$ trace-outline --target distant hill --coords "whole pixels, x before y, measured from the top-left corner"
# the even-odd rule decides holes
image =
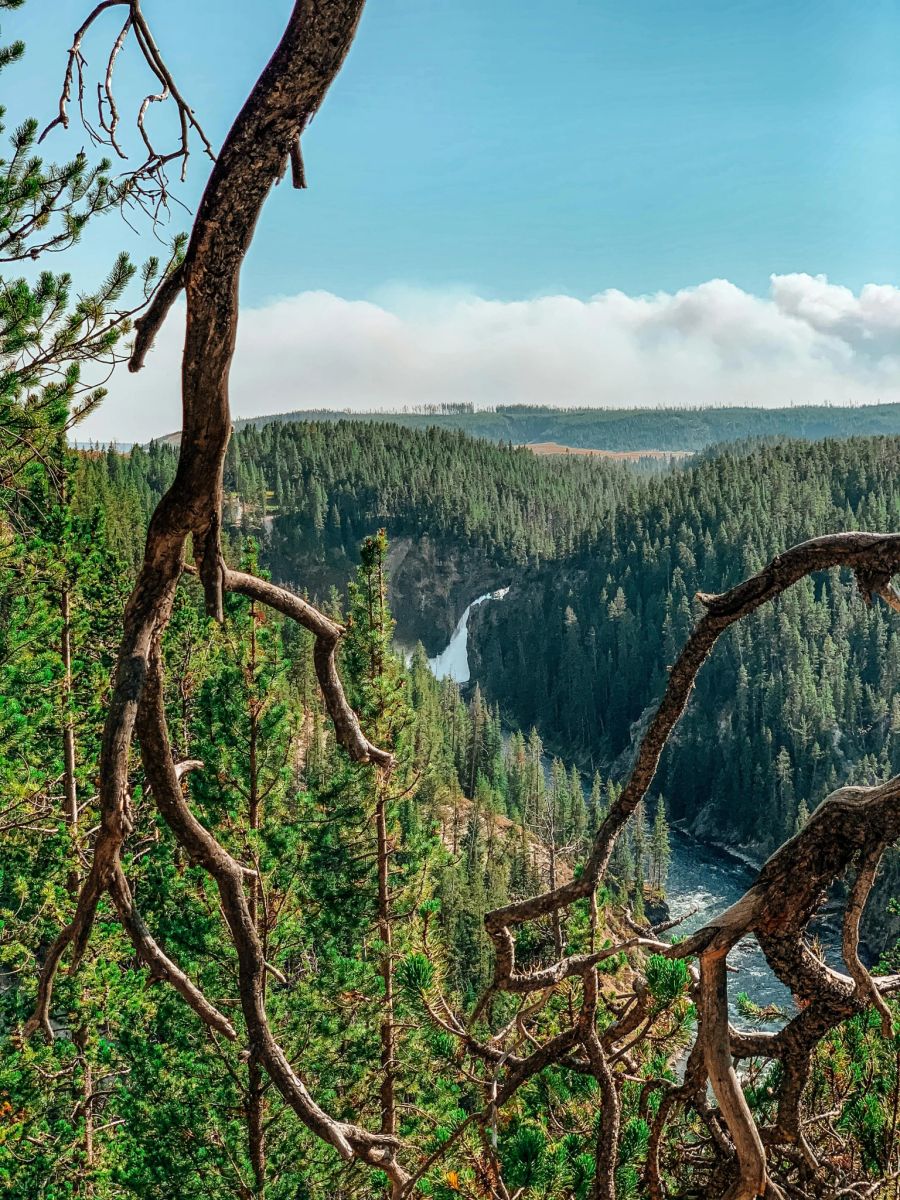
[[[415,412],[403,411],[360,413],[332,410],[303,410],[236,421],[236,427],[305,421],[357,421],[395,424],[411,428],[434,427],[459,430],[495,442],[519,444],[554,443],[569,447],[616,451],[695,451],[714,444],[760,437],[814,439],[900,434],[900,403],[853,407],[811,406],[779,408],[732,407],[665,409],[554,408],[513,405],[478,411],[467,405],[429,407]]]

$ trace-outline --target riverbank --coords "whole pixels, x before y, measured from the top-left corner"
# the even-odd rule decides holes
[[[685,936],[698,929],[742,897],[753,881],[760,865],[748,856],[702,843],[682,828],[673,828],[671,835],[672,854],[666,888],[666,902],[671,918],[683,918],[677,927],[677,936]],[[778,1010],[791,1015],[795,1010],[791,993],[772,973],[755,939],[747,937],[730,952],[729,1006],[732,1019],[748,1020],[737,1001],[742,992],[761,1010]],[[473,600],[463,612],[445,649],[429,661],[432,670],[463,685],[470,682],[468,651],[468,623],[474,609],[495,597],[501,599],[503,594],[487,593]],[[784,1019],[762,1018],[753,1022],[756,1029],[771,1030],[779,1028]],[[585,792],[589,794],[590,784],[581,764],[576,763]],[[552,759],[546,754],[541,761],[549,778]]]

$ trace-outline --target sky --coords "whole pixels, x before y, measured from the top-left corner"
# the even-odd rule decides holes
[[[242,278],[243,313],[232,390],[233,411],[240,416],[326,405],[355,408],[443,401],[636,404],[860,402],[900,397],[900,4],[875,0],[858,7],[841,0],[614,0],[369,0],[351,55],[303,142],[310,190],[277,189],[268,203]],[[289,12],[290,0],[145,0],[144,9],[176,78],[217,145],[271,51]],[[28,56],[3,78],[9,121],[53,115],[71,34],[89,7],[85,0],[29,0],[24,9],[5,15],[3,38],[24,37]],[[176,310],[143,374],[114,378],[109,400],[79,436],[141,440],[180,425],[177,369],[182,316]],[[158,249],[146,222],[134,233],[113,215],[100,221],[63,264],[87,290],[122,246],[139,258]],[[124,54],[121,63],[123,125],[149,87],[137,61]],[[99,68],[118,29],[114,12],[85,45],[90,67]],[[194,208],[209,170],[197,148],[181,197]],[[61,158],[86,140],[74,121],[68,133],[51,135],[46,151]],[[170,232],[189,226],[190,212],[174,209]]]

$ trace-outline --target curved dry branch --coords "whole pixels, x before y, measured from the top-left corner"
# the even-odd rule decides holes
[[[101,824],[88,877],[78,899],[75,918],[59,936],[41,973],[37,1005],[27,1033],[48,1022],[53,977],[66,948],[74,946],[74,966],[87,942],[99,899],[109,890],[123,902],[125,916],[142,947],[208,1023],[224,1032],[220,1017],[154,945],[129,901],[119,859],[131,825],[128,798],[129,749],[137,729],[145,772],[159,810],[181,844],[215,879],[238,958],[241,1001],[252,1050],[286,1101],[309,1128],[348,1160],[356,1159],[386,1172],[397,1196],[409,1177],[395,1161],[397,1140],[330,1118],[313,1100],[272,1035],[265,1013],[262,980],[268,970],[244,892],[245,870],[192,815],[181,793],[180,768],[172,762],[164,711],[159,647],[182,571],[186,544],[191,537],[209,614],[222,620],[224,587],[231,586],[284,611],[316,634],[316,669],[340,740],[355,758],[389,769],[392,758],[366,740],[345,698],[334,659],[341,628],[292,594],[224,567],[220,544],[223,466],[230,430],[228,383],[238,321],[238,279],[262,206],[295,139],[319,105],[346,56],[360,17],[363,0],[296,0],[284,35],[230,131],[205,190],[183,264],[167,278],[141,324],[131,367],[137,370],[176,295],[184,287],[187,303],[187,324],[182,374],[183,430],[176,478],[150,520],[143,565],[128,603],[101,753]],[[181,109],[183,139],[190,120],[145,25],[137,0],[131,0],[129,10],[143,53]],[[80,70],[80,40],[96,18],[119,0],[108,0],[95,8],[76,37],[59,118],[64,124],[73,73]]]
[[[238,592],[281,613],[315,634],[314,665],[327,710],[334,726],[338,741],[356,762],[372,763],[389,770],[395,763],[391,754],[375,746],[365,737],[356,714],[347,701],[336,663],[336,651],[344,629],[302,598],[284,588],[246,573],[225,568],[223,578],[224,590]]]
[[[119,916],[141,959],[151,970],[155,978],[168,982],[207,1025],[230,1040],[236,1040],[237,1034],[231,1022],[211,1004],[185,974],[162,950],[155,941],[135,905],[131,891],[122,869],[118,866],[113,875],[109,890]]]
[[[103,813],[100,830],[94,846],[89,873],[81,888],[72,920],[62,929],[52,944],[40,969],[38,988],[34,1011],[23,1027],[23,1036],[28,1037],[41,1028],[51,1041],[53,1037],[50,1015],[54,981],[62,959],[69,947],[73,948],[70,973],[77,969],[87,945],[99,902],[109,886],[119,865],[120,849],[131,827],[130,805],[123,789],[116,797],[115,804]]]
[[[316,671],[340,741],[356,759],[389,769],[390,757],[367,741],[344,695],[334,659],[342,629],[291,592],[225,567],[220,546],[223,465],[231,427],[227,387],[237,332],[239,275],[265,199],[291,161],[294,182],[306,182],[297,141],[339,70],[355,33],[364,0],[295,0],[284,35],[228,134],[203,195],[183,265],[167,279],[141,323],[131,366],[138,370],[175,297],[184,289],[188,311],[182,371],[183,431],[176,478],[152,517],[142,567],[126,610],[101,755],[101,827],[73,919],[57,938],[42,969],[37,1004],[27,1029],[49,1028],[53,976],[67,948],[73,946],[73,969],[85,948],[99,901],[106,891],[126,902],[120,856],[131,825],[128,791],[129,751],[137,728],[145,771],[160,812],[181,844],[215,879],[238,958],[241,1003],[252,1050],[299,1119],[342,1156],[386,1171],[396,1198],[406,1193],[412,1178],[397,1161],[397,1141],[333,1119],[317,1105],[270,1032],[262,997],[266,964],[243,888],[247,872],[193,816],[182,792],[165,725],[159,649],[190,540],[210,616],[223,619],[223,591],[231,589],[270,605],[314,632]],[[731,1052],[760,1052],[785,1062],[788,1083],[779,1136],[797,1136],[792,1107],[802,1088],[811,1047],[841,1019],[869,1002],[865,984],[814,964],[799,940],[827,885],[875,845],[888,845],[900,832],[897,780],[875,789],[843,789],[819,807],[802,832],[771,858],[741,903],[670,954],[700,956],[701,1047],[741,1169],[730,1195],[776,1194],[761,1142],[734,1075]],[[722,632],[812,572],[841,566],[854,570],[864,599],[879,595],[892,609],[900,606],[889,580],[900,568],[900,535],[845,533],[811,540],[782,553],[755,575],[724,594],[698,596],[705,609],[671,671],[665,692],[640,745],[627,784],[597,832],[583,875],[553,891],[497,909],[485,918],[496,953],[493,990],[542,991],[574,976],[582,979],[582,1005],[569,1024],[525,1058],[480,1045],[454,1020],[449,1029],[508,1074],[494,1099],[503,1104],[523,1083],[552,1062],[590,1072],[598,1079],[605,1110],[598,1144],[595,1195],[611,1195],[618,1113],[615,1069],[650,1018],[647,994],[637,983],[634,997],[600,1035],[597,1031],[597,955],[573,957],[531,972],[516,973],[514,929],[593,894],[619,833],[649,788],[668,738],[685,709],[698,673]],[[110,91],[101,105],[101,135],[115,144],[118,117],[110,87],[118,51],[131,32],[162,89],[178,106],[181,140],[174,150],[158,153],[148,144],[148,162],[138,169],[132,194],[140,200],[142,171],[165,193],[164,165],[187,156],[189,130],[198,128],[149,31],[137,0],[106,0],[96,5],[74,39],[56,124],[66,124],[76,79],[80,105],[84,94],[82,40],[93,23],[110,8],[127,8],[130,26],[121,32],[106,67]],[[814,994],[808,1006],[773,1038],[736,1033],[728,1027],[726,957],[731,945],[752,930],[779,975]],[[693,1055],[695,1104],[702,1110],[702,1071]],[[204,999],[181,978],[184,997],[200,1012]],[[125,902],[125,918],[149,948],[137,916]],[[871,981],[881,996],[899,981]],[[857,881],[860,909],[868,886]]]
[[[231,1022],[211,1004],[178,966],[162,950],[153,938],[134,903],[131,891],[119,861],[116,840],[107,835],[99,857],[96,846],[89,879],[82,890],[73,920],[63,929],[54,942],[41,969],[35,1009],[23,1028],[23,1036],[29,1037],[40,1028],[51,1042],[54,1037],[50,1014],[54,980],[61,960],[69,946],[74,944],[73,959],[70,971],[76,970],[87,943],[97,905],[104,890],[108,890],[121,921],[139,956],[157,978],[171,984],[205,1023],[232,1041],[237,1036]],[[186,768],[182,764],[178,775]]]
[[[737,1153],[739,1173],[728,1194],[729,1200],[781,1193],[767,1171],[765,1150],[734,1073],[731,1056],[739,1050],[781,1059],[786,1069],[779,1126],[785,1138],[803,1145],[796,1112],[814,1046],[831,1028],[866,1003],[875,1003],[884,1017],[884,995],[900,987],[900,980],[874,980],[847,954],[853,979],[817,961],[803,943],[803,932],[829,886],[859,854],[864,857],[848,916],[850,940],[858,940],[858,916],[884,848],[900,836],[900,776],[876,788],[842,788],[821,804],[805,827],[767,862],[752,887],[735,905],[684,942],[664,950],[672,957],[701,957],[700,1003],[703,1014],[697,1037],[720,1108]],[[579,899],[593,895],[619,833],[649,789],[664,748],[689,699],[698,673],[722,632],[811,573],[840,566],[853,570],[865,602],[878,595],[894,610],[900,602],[889,581],[900,568],[900,535],[852,532],[811,539],[782,553],[756,574],[722,595],[697,595],[705,610],[672,668],[663,697],[642,740],[626,785],[597,832],[583,874],[557,889],[492,911],[484,922],[496,950],[493,982],[475,1009],[475,1019],[484,1012],[492,994],[501,990],[527,994],[556,984],[593,966],[593,956],[572,956],[528,972],[515,971],[515,927],[552,914]],[[726,956],[739,939],[754,932],[772,968],[793,991],[814,1001],[776,1037],[745,1035],[728,1028]],[[639,1027],[642,1016],[631,1010],[624,1015]]]
[[[624,789],[599,828],[583,875],[554,891],[492,911],[485,920],[490,935],[545,915],[589,894],[606,864],[618,833],[648,791],[666,743],[685,708],[698,673],[719,637],[728,627],[770,601],[810,573],[844,565],[858,573],[877,569],[891,575],[900,569],[900,536],[852,532],[817,538],[800,544],[773,559],[762,571],[722,595],[697,594],[707,611],[696,625],[670,673],[664,695],[639,746],[636,759]],[[498,946],[499,958],[505,951]]]
[[[698,1008],[699,1031],[698,1042],[702,1045],[708,1076],[735,1147],[740,1177],[722,1200],[754,1200],[766,1193],[768,1176],[765,1152],[760,1136],[734,1069],[728,1033],[726,950],[707,950],[700,958],[700,1002]]]
[[[493,989],[502,989],[515,972],[514,940],[511,930],[519,924],[546,916],[592,894],[605,868],[619,832],[648,792],[669,736],[683,713],[700,670],[721,634],[731,625],[757,610],[811,573],[836,567],[848,567],[861,579],[864,596],[871,593],[871,579],[888,579],[900,569],[900,535],[849,532],[812,539],[781,553],[756,574],[722,595],[697,594],[705,610],[672,668],[663,697],[638,748],[634,765],[622,792],[599,828],[583,873],[558,889],[493,910],[485,918],[486,929],[495,944],[496,958]]]
[[[867,900],[874,882],[884,849],[884,845],[876,844],[864,853],[849,897],[845,916],[842,945],[844,959],[856,987],[856,993],[859,999],[872,1005],[880,1015],[883,1037],[890,1038],[893,1033],[893,1019],[882,992],[860,959],[858,951],[861,921]]]
[[[219,890],[222,909],[237,954],[240,998],[250,1044],[280,1093],[306,1126],[347,1160],[357,1158],[386,1172],[399,1192],[408,1177],[394,1160],[397,1143],[396,1138],[373,1134],[357,1126],[334,1120],[315,1102],[301,1079],[294,1071],[272,1033],[265,1010],[263,979],[268,968],[244,887],[244,873],[240,865],[191,812],[182,793],[178,772],[173,760],[166,727],[159,648],[153,649],[137,719],[137,732],[148,778],[158,809],[183,849],[212,876]]]
[[[98,82],[98,117],[101,127],[108,136],[109,144],[120,158],[124,159],[128,157],[117,142],[117,131],[119,120],[119,114],[113,90],[113,79],[117,59],[129,35],[133,22],[130,11],[108,57],[105,77],[102,85]],[[108,118],[104,109],[104,104],[108,110]]]
[[[68,59],[56,117],[44,128],[39,137],[41,143],[53,129],[59,126],[68,129],[69,123],[68,109],[72,98],[72,89],[77,70],[79,81],[79,95],[83,100],[83,78],[81,73],[84,60],[81,53],[83,40],[89,29],[104,12],[115,7],[130,7],[130,0],[102,0],[94,8],[82,24],[76,31],[68,55]]]

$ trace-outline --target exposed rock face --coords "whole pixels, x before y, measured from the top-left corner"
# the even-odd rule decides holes
[[[389,599],[396,626],[396,636],[399,643],[410,647],[420,640],[431,657],[445,647],[464,609],[476,597],[509,583],[510,568],[499,566],[477,547],[426,537],[399,537],[391,539],[388,557]],[[274,573],[281,583],[307,591],[313,598],[324,599],[333,586],[343,593],[358,564],[342,549],[330,549],[322,558],[306,559],[296,572],[297,578],[290,577],[286,567],[276,562]]]
[[[402,643],[409,645],[421,640],[430,656],[439,653],[447,643],[463,611],[474,598],[509,583],[510,568],[499,567],[477,548],[440,542],[424,537],[419,539],[401,538],[392,543],[388,559],[391,607],[397,624],[397,638]]]
[[[645,898],[644,903],[645,916],[651,927],[668,922],[672,917],[671,909],[663,896],[656,895]]]

